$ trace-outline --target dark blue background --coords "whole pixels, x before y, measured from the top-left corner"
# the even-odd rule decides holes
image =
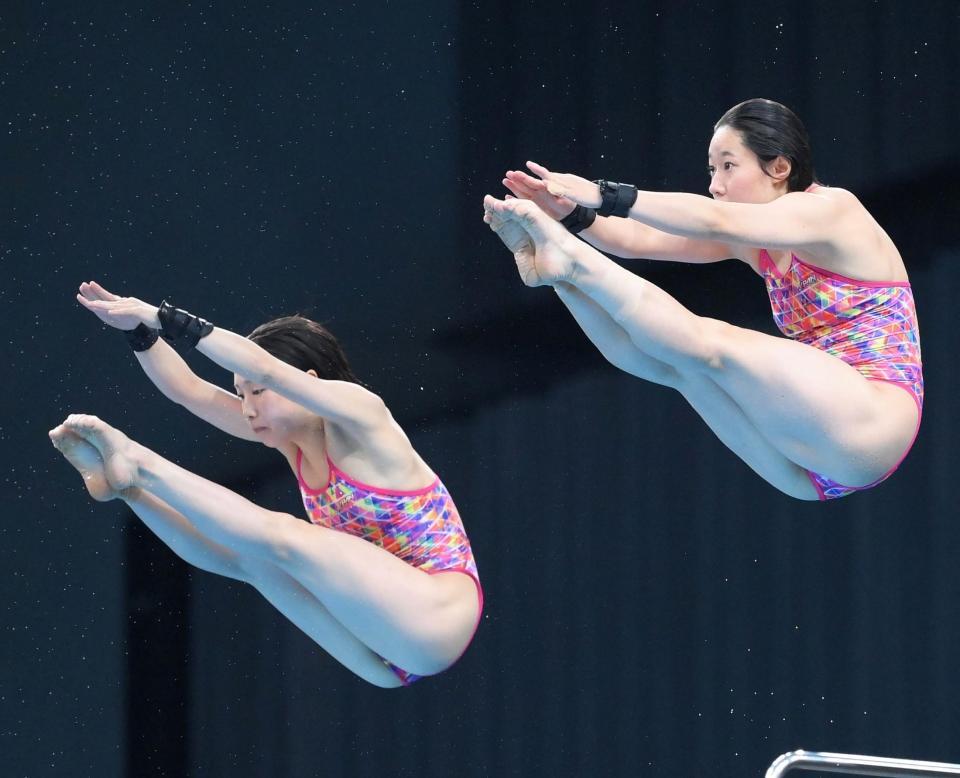
[[[954,290],[960,280],[956,133],[960,14],[954,0],[923,2],[460,3],[431,0],[418,4],[215,2],[115,4],[11,3],[0,10],[0,106],[4,217],[0,222],[0,361],[8,378],[0,425],[3,502],[0,549],[3,589],[0,749],[9,775],[711,775],[759,775],[777,754],[798,747],[960,761],[957,662],[959,580],[955,497],[958,421]],[[725,450],[678,397],[618,373],[603,362],[548,291],[523,288],[509,256],[480,222],[482,194],[499,191],[502,172],[530,157],[555,168],[658,188],[705,192],[705,151],[713,122],[733,103],[755,96],[776,98],[798,110],[811,132],[820,180],[856,191],[896,240],[912,274],[922,331],[928,395],[920,441],[897,475],[878,489],[827,505],[799,504],[774,492]],[[187,568],[117,504],[95,505],[46,440],[46,431],[71,411],[97,413],[167,457],[271,507],[299,512],[295,483],[275,455],[207,428],[153,391],[124,344],[72,301],[78,282],[89,279],[154,302],[164,297],[240,333],[273,316],[299,311],[326,322],[453,492],[473,541],[489,601],[476,641],[455,669],[409,690],[389,693],[366,686],[324,656],[250,589]],[[772,332],[762,283],[743,266],[675,267],[633,263],[697,312]],[[194,369],[225,386],[231,378],[196,356]]]

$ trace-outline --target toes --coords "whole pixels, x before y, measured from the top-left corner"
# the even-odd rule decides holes
[[[87,414],[71,414],[66,419],[63,426],[77,430],[90,430],[103,423],[98,417]]]
[[[531,202],[526,200],[513,199],[503,202],[503,217],[510,218],[520,222],[525,226],[537,222],[536,215],[539,209]]]
[[[61,424],[56,427],[48,431],[48,435],[55,448],[61,451],[68,439],[72,434],[70,430],[63,424]]]
[[[84,439],[88,439],[95,431],[92,424],[89,422],[90,417],[82,414],[72,414],[63,422],[63,426],[66,431]]]

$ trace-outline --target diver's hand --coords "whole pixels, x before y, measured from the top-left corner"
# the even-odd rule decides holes
[[[525,177],[531,181],[539,181],[545,191],[556,198],[565,199],[573,203],[590,208],[599,208],[602,202],[599,185],[582,177],[573,174],[553,172],[535,162],[527,161],[527,167],[540,179],[535,179],[529,175]]]
[[[157,330],[160,326],[157,307],[132,297],[121,297],[110,292],[94,281],[81,283],[77,297],[77,301],[107,325],[125,331],[132,330],[142,323]]]

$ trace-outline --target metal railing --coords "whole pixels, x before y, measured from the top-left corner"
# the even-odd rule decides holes
[[[765,778],[780,778],[792,770],[813,770],[821,772],[843,773],[853,775],[907,778],[928,778],[938,776],[960,776],[960,765],[956,764],[835,753],[813,752],[799,750],[781,755],[775,760],[765,774]]]

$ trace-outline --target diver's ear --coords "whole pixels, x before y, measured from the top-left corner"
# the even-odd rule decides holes
[[[789,160],[783,156],[780,155],[766,164],[766,173],[778,181],[786,181],[789,177],[792,171],[792,166]]]
[[[311,368],[311,369],[306,370],[307,374],[311,375],[314,377],[319,377],[317,372],[316,370]]]

